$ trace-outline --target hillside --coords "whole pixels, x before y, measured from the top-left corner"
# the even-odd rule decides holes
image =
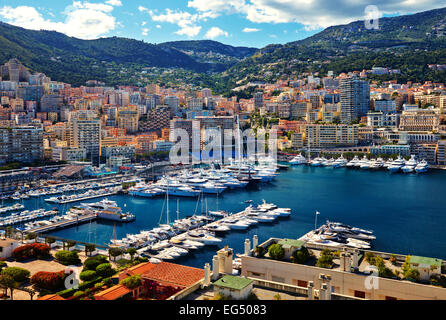
[[[203,40],[195,41],[178,41],[162,43],[161,46],[165,46],[179,50],[195,59],[197,61],[205,63],[217,63],[225,65],[232,65],[254,54],[259,49],[247,47],[237,47],[226,45],[216,41],[208,40]]]
[[[116,71],[120,72],[134,68],[140,69],[146,67],[173,68],[181,68],[200,73],[211,71],[224,71],[229,65],[218,63],[208,63],[198,62],[192,57],[168,45],[156,45],[130,39],[114,37],[110,38],[102,38],[95,40],[82,40],[66,36],[60,33],[52,31],[38,31],[28,30],[0,22],[0,64],[12,58],[16,58],[32,70],[45,73],[56,80],[65,81],[76,85],[83,84],[89,79],[101,79],[110,84],[125,83]]]
[[[433,74],[427,67],[427,63],[446,63],[446,7],[410,15],[380,19],[380,30],[366,30],[363,21],[357,21],[350,24],[330,27],[315,35],[306,39],[282,45],[272,45],[262,49],[252,56],[242,61],[222,74],[230,82],[230,86],[246,83],[253,80],[273,80],[283,75],[297,74],[304,72],[324,72],[331,70],[339,73],[354,70],[368,69],[374,66],[380,66],[400,69],[404,72],[400,80],[414,80],[419,81],[430,77],[436,81],[446,81],[444,73]]]

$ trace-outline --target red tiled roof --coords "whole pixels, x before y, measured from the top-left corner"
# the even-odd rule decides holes
[[[151,268],[147,271],[142,274],[142,277],[145,279],[153,280],[161,282],[167,282],[174,285],[183,287],[187,287],[192,285],[200,280],[204,278],[204,270],[170,263],[162,262],[162,263],[154,265],[155,267]]]
[[[39,300],[62,300],[64,301],[67,300],[62,297],[58,295],[54,294],[52,295],[46,295],[38,299]]]
[[[117,285],[110,288],[96,294],[95,293],[95,298],[98,300],[115,300],[133,291],[122,285]]]

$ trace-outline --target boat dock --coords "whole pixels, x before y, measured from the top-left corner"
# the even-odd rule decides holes
[[[52,223],[52,224],[28,230],[27,231],[27,232],[32,233],[45,233],[50,231],[54,231],[58,229],[61,229],[66,228],[71,226],[89,222],[94,220],[97,218],[96,214],[90,214],[79,217],[77,219],[61,221],[60,222]]]
[[[104,197],[112,196],[118,194],[119,190],[114,192],[107,193],[103,194],[98,194],[80,198],[69,199],[64,201],[60,201],[56,203],[58,204],[65,204],[82,201],[93,199],[97,198]]]

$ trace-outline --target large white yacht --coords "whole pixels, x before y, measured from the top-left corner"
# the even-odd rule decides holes
[[[414,172],[416,167],[418,164],[418,163],[414,155],[412,155],[410,159],[404,164],[406,165],[402,167],[402,171],[405,173],[410,173]]]
[[[428,171],[429,166],[426,160],[422,160],[415,168],[415,171],[418,173],[424,173]]]
[[[392,162],[392,164],[388,166],[388,170],[393,173],[400,171],[401,168],[404,167],[405,163],[404,159],[401,158],[401,156],[398,156],[398,158]]]
[[[295,165],[299,165],[306,164],[307,162],[306,158],[304,157],[300,154],[299,154],[289,161],[289,164]]]
[[[347,167],[352,167],[356,166],[356,164],[360,161],[358,157],[356,155],[351,161],[346,164]]]

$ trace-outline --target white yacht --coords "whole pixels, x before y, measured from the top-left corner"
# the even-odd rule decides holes
[[[358,157],[356,155],[351,161],[346,164],[347,167],[352,167],[356,166],[356,164],[360,161]]]
[[[424,173],[428,171],[429,166],[427,162],[428,161],[423,160],[415,167],[415,171],[418,173]]]
[[[222,242],[222,240],[214,236],[210,233],[202,230],[196,230],[188,232],[186,238],[190,240],[195,241],[201,242],[208,245],[214,245],[218,244]]]
[[[307,162],[307,160],[300,154],[296,156],[288,162],[289,164],[294,165],[299,165],[306,164]]]
[[[405,173],[410,173],[414,172],[416,167],[418,164],[418,163],[414,155],[412,155],[410,159],[404,164],[406,165],[402,167],[402,171]]]
[[[337,159],[333,162],[332,167],[335,168],[345,167],[348,163],[348,162],[343,156],[342,154],[341,157]]]
[[[401,156],[398,156],[398,158],[392,162],[392,163],[389,167],[388,165],[388,170],[393,173],[400,171],[401,168],[404,167],[405,163],[404,159],[401,158]]]

